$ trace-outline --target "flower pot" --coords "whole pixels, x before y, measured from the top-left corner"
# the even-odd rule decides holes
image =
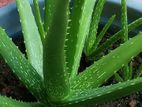
[[[13,37],[19,35],[19,34],[21,31],[20,23],[19,20],[19,16],[16,8],[16,4],[15,3],[11,3],[13,4],[10,4],[4,7],[0,8],[0,26],[2,26],[7,31],[9,35]],[[121,26],[120,21],[121,16],[120,12],[121,10],[120,1],[122,0],[107,0],[107,1],[104,8],[101,19],[101,25],[104,25],[110,17],[114,14],[118,15],[117,16],[117,17],[113,24],[112,28],[112,32],[113,32],[115,28],[117,31],[120,27]],[[130,0],[132,1],[128,1],[128,21],[131,22],[136,19],[140,17],[141,17],[142,13],[142,9],[141,4],[142,6],[142,0]],[[43,1],[45,0],[39,0],[39,4],[41,9],[41,13],[43,17],[43,13],[42,9],[44,4]],[[138,32],[142,27],[139,28],[132,32],[134,33]],[[30,0],[31,5],[33,6],[32,0]]]
[[[112,29],[113,27],[112,32],[114,32],[114,29],[118,30],[120,28],[121,24],[121,0],[107,0],[107,1],[104,8],[102,15],[101,22],[102,20],[102,25],[104,25],[110,17],[114,14],[116,14],[117,18],[116,16],[116,19],[113,24]],[[128,11],[128,21],[129,23],[141,17],[142,17],[142,0],[127,0],[127,4],[128,8],[127,13]],[[142,27],[140,27],[136,29],[132,32],[130,33],[136,33],[141,30],[142,30]]]
[[[13,37],[17,37],[17,36],[21,35],[21,27],[20,23],[19,16],[16,6],[16,4],[14,3],[12,3],[8,5],[1,8],[0,9],[0,26],[5,29],[9,36]],[[43,4],[43,0],[39,0],[40,9],[42,10]],[[32,6],[33,9],[33,5],[32,1],[34,0],[29,0]],[[43,11],[41,11],[42,17],[43,15]]]

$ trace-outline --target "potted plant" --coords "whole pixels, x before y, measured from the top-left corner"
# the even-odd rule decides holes
[[[81,1],[75,0],[73,4],[73,8],[70,8],[69,4],[69,0],[64,0],[61,2],[57,0],[51,0],[45,1],[44,19],[44,23],[43,25],[37,0],[34,0],[35,18],[31,10],[30,3],[26,0],[16,0],[17,6],[21,21],[22,29],[26,47],[26,56],[23,55],[15,45],[7,36],[6,32],[0,27],[0,52],[6,63],[10,66],[13,71],[26,86],[29,90],[36,98],[38,102],[32,103],[20,102],[10,99],[6,97],[0,96],[0,105],[3,106],[20,107],[24,106],[31,107],[50,107],[59,106],[63,107],[76,106],[82,106],[85,104],[96,103],[120,97],[142,89],[142,79],[141,77],[134,79],[125,81],[115,84],[106,86],[102,86],[110,77],[116,74],[119,69],[126,66],[133,57],[139,54],[142,50],[141,43],[142,45],[142,33],[138,34],[130,40],[128,40],[128,32],[141,25],[142,23],[142,18],[139,19],[133,22],[129,25],[127,25],[127,16],[126,1],[122,0],[122,29],[108,40],[103,46],[107,47],[113,42],[121,38],[123,39],[123,44],[108,54],[96,61],[87,68],[82,72],[78,74],[78,71],[83,50],[87,57],[97,57],[93,54],[101,51],[96,49],[102,49],[105,47],[97,48],[97,47],[108,28],[109,28],[115,17],[115,15],[110,18],[108,22],[102,30],[98,36],[96,36],[99,23],[100,16],[102,11],[105,0],[103,0],[96,2],[96,0]],[[93,9],[96,4],[95,10]],[[125,53],[128,51],[129,49],[129,53]]]

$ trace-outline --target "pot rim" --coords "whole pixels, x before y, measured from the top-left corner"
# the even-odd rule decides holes
[[[11,3],[6,6],[0,8],[0,26],[4,28],[8,34],[9,36],[13,37],[19,33],[20,31],[21,33],[21,28],[19,20],[19,16],[16,8],[16,4],[15,3]],[[120,18],[122,16],[118,13],[120,13],[121,6],[120,8],[120,1],[122,0],[107,0],[106,4],[105,5],[104,10],[102,14],[101,21],[102,24],[104,25],[111,16],[115,13],[116,13],[117,17],[114,23],[113,22],[113,26],[115,26],[115,28],[120,28],[121,24],[120,26]],[[140,17],[141,17],[142,13],[142,0],[137,0],[137,3],[136,0],[131,0],[131,1],[127,3],[128,7],[128,15],[129,22],[131,22],[136,19]],[[42,8],[43,5],[43,1],[45,0],[39,0],[39,3],[42,10],[43,6]],[[33,5],[32,0],[29,0],[31,4],[32,5]],[[132,14],[135,13],[135,16]],[[139,31],[139,29],[136,30]],[[113,9],[111,8],[114,7]],[[132,12],[129,11],[134,11]],[[42,14],[43,16],[43,13]]]

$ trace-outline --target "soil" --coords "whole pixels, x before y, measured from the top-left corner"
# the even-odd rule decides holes
[[[112,101],[107,102],[103,103],[90,106],[86,106],[89,107],[142,107],[142,93],[140,92],[138,92],[134,94],[129,95],[131,96],[123,97],[123,98]]]
[[[30,94],[30,93],[26,88],[12,72],[12,71],[4,61],[1,57],[0,59],[0,94],[6,96],[11,97],[18,100],[26,101],[30,102],[32,101],[36,101],[36,100],[32,94]],[[107,102],[98,104],[95,104],[87,106],[85,107],[142,107],[142,93],[140,92],[138,92],[134,94],[129,95],[131,96],[123,97],[123,98],[112,101]],[[23,39],[21,38],[16,38],[18,39],[13,39],[14,43],[18,46],[21,51],[21,52],[25,53],[25,47],[23,41],[22,43]],[[89,64],[85,62],[85,56],[83,55],[81,62],[82,62],[81,64],[82,68],[81,66],[80,70],[83,70],[85,65],[84,65],[83,61],[84,63],[89,65]]]

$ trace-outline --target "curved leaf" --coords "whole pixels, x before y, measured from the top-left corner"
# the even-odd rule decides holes
[[[29,90],[37,99],[41,101],[42,100],[46,100],[46,93],[43,91],[44,89],[42,85],[43,85],[43,81],[41,77],[36,71],[33,67],[25,57],[15,45],[10,39],[1,27],[0,29],[0,53],[3,57],[5,60],[5,61],[10,67],[13,71]]]
[[[30,103],[19,101],[13,100],[15,99],[7,98],[9,97],[0,96],[0,107],[44,107],[42,104],[38,103],[34,102],[36,103]]]
[[[66,100],[59,104],[61,105],[61,104],[65,106],[65,105],[76,107],[81,107],[86,104],[87,106],[87,104],[91,104],[91,103],[93,104],[101,102],[103,102],[116,99],[130,94],[138,91],[142,90],[142,78],[138,78],[138,79],[131,80],[120,83],[114,84],[115,85],[104,86],[99,88],[95,88],[83,91],[78,90],[80,89],[74,90],[72,92]]]
[[[109,46],[114,43],[118,40],[122,38],[123,34],[122,36],[123,31],[121,29],[120,31],[116,33],[113,35],[111,36],[113,37],[111,37],[99,47],[97,48],[95,52],[90,56],[93,57],[94,57],[98,55],[99,54]],[[142,25],[142,18],[140,18],[136,20],[129,24],[128,27],[129,32],[133,30],[141,25]]]
[[[95,88],[100,86],[101,85],[113,75],[123,66],[130,61],[133,57],[137,55],[142,51],[142,46],[141,48],[142,42],[142,33],[139,33],[138,35],[134,37],[130,40],[126,42],[122,45],[114,50],[110,53],[99,60],[85,70],[81,73],[78,76],[75,80],[72,85],[72,89],[76,89],[85,90]]]
[[[80,61],[81,57],[85,42],[86,36],[88,35],[89,31],[90,24],[93,11],[96,0],[76,0],[73,2],[74,4],[71,14],[71,21],[69,27],[70,28],[68,33],[69,33],[66,37],[66,45],[65,43],[66,56],[67,68],[68,66],[67,70],[70,74],[70,79],[74,79],[76,77],[80,63]]]
[[[27,0],[16,0],[17,6],[20,16],[22,28],[22,30],[24,37],[27,53],[28,59],[33,66],[39,74],[43,77],[43,61],[42,63],[43,55],[43,50],[42,43],[39,32],[38,31],[38,30],[35,19],[32,12],[29,1]]]

